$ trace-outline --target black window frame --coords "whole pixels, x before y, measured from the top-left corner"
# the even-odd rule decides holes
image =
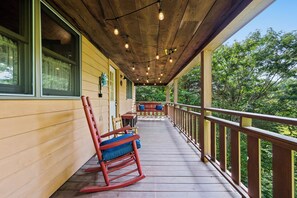
[[[72,77],[71,90],[69,91],[57,90],[53,89],[43,88],[43,83],[41,82],[42,97],[51,96],[72,96],[76,97],[81,95],[81,56],[80,58],[81,50],[81,41],[80,34],[74,29],[73,29],[71,25],[66,22],[67,21],[52,9],[46,5],[47,4],[42,3],[40,8],[40,12],[44,11],[47,15],[59,25],[67,31],[74,35],[76,40],[75,45],[74,47],[76,51],[75,51],[74,55],[76,58],[75,60],[71,60],[47,48],[43,47],[42,42],[41,43],[42,53],[46,54],[52,58],[63,61],[66,63],[72,64],[71,71],[71,79]],[[41,68],[41,70],[41,81],[42,81],[42,79],[43,73]],[[42,24],[42,19],[42,17],[40,20]],[[40,29],[42,29],[42,25],[41,25]]]
[[[33,95],[33,75],[32,52],[32,0],[23,0],[19,2],[19,9],[20,17],[21,24],[20,22],[21,29],[19,33],[17,33],[5,27],[0,25],[0,34],[5,37],[17,43],[18,45],[18,60],[19,64],[18,75],[18,85],[0,84],[0,95],[5,95],[9,94],[16,95]]]

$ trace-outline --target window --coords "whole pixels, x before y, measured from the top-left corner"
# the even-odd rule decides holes
[[[80,96],[80,78],[79,39],[79,35],[74,31],[65,23],[52,12],[44,5],[42,5],[41,15],[42,35],[42,91],[43,95],[71,96]]]
[[[126,79],[127,84],[126,85],[126,99],[132,99],[132,82],[128,79]]]
[[[0,94],[33,94],[32,78],[32,74],[31,53],[31,40],[30,33],[31,26],[30,21],[31,17],[29,13],[33,13],[30,10],[31,5],[29,0],[2,0],[0,6]]]

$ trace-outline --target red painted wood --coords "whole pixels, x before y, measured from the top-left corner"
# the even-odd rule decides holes
[[[292,164],[292,151],[289,149],[284,148],[276,145],[273,145],[273,193],[273,197],[292,198],[293,196],[293,186],[292,181],[293,183],[294,175],[292,169],[293,169]]]
[[[233,129],[231,129],[231,176],[233,180],[236,184],[240,184],[240,155],[239,157],[240,150],[239,133],[239,132]]]
[[[220,135],[219,135],[220,151],[220,168],[224,171],[226,171],[226,133],[225,126],[221,125],[219,125],[219,131]]]
[[[247,136],[248,156],[248,194],[251,196],[249,197],[258,198],[260,197],[261,190],[260,192],[260,179],[259,181],[260,176],[259,160],[260,160],[259,155],[259,139],[251,136]]]
[[[136,144],[136,139],[140,139],[139,135],[134,135],[116,142],[110,143],[100,147],[101,138],[96,124],[96,120],[94,117],[90,101],[88,97],[83,96],[81,97],[86,117],[91,135],[96,152],[98,159],[100,163],[100,168],[90,168],[86,170],[87,172],[94,171],[102,171],[103,175],[106,186],[88,186],[81,189],[80,192],[96,192],[109,190],[126,186],[134,183],[144,178],[145,177],[142,171],[139,158],[138,151]],[[132,142],[133,152],[130,152],[118,158],[113,159],[108,161],[104,161],[102,157],[102,151],[108,149],[116,147],[123,144],[130,143],[128,142]],[[118,170],[133,164],[137,163],[137,168],[139,175],[132,178],[119,183],[111,184],[111,181],[124,176],[128,175],[132,173],[131,171],[127,171],[116,177],[110,178],[108,170]],[[110,131],[109,135],[113,135],[115,133]],[[133,114],[129,114],[129,116],[136,116]],[[131,159],[133,159],[134,163],[131,163]],[[123,129],[124,131],[127,127]]]

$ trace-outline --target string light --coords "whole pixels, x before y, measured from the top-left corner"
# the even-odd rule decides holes
[[[163,76],[163,73],[159,74],[162,76]]]
[[[119,34],[119,31],[115,26],[114,30],[114,34],[117,35]]]
[[[139,81],[139,78],[137,78],[137,81]]]
[[[159,58],[160,58],[158,54],[156,54],[156,59],[159,60]]]
[[[163,14],[162,9],[159,9],[159,13],[158,17],[160,21],[164,20],[164,12]]]
[[[149,80],[147,78],[146,82],[149,83]]]
[[[156,83],[153,84],[156,85]]]
[[[148,64],[147,70],[150,70],[150,66]]]
[[[147,70],[146,75],[148,75],[148,71]]]
[[[132,70],[134,71],[135,70],[135,66],[133,64]]]
[[[171,57],[170,58],[169,60],[171,64],[173,61]]]
[[[158,80],[160,80],[160,77],[158,77]]]
[[[129,47],[129,45],[126,41],[125,46],[125,48],[128,49]]]
[[[160,82],[161,83],[162,83],[161,79]]]

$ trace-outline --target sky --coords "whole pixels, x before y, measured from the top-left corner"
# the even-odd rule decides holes
[[[297,29],[297,0],[277,0],[274,2],[251,21],[231,37],[224,43],[233,44],[234,40],[241,41],[245,39],[249,34],[249,33],[253,32],[258,29],[264,34],[268,28],[272,27],[276,31],[290,32]]]

